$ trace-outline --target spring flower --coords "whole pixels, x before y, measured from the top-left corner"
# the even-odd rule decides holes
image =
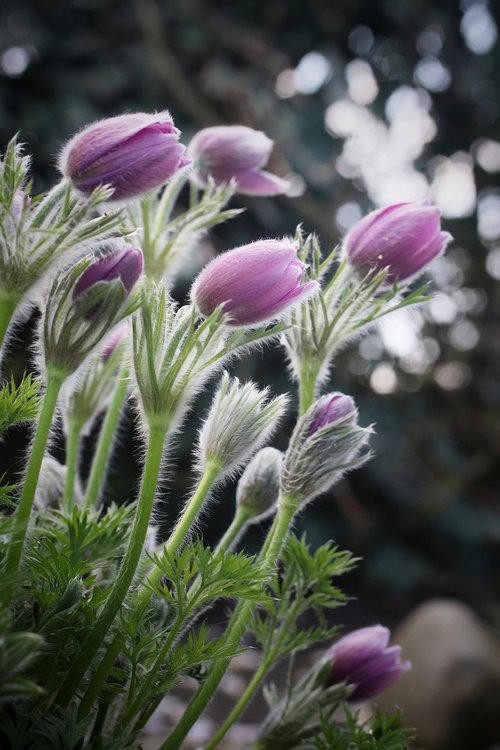
[[[302,277],[305,266],[296,256],[299,244],[288,239],[276,240],[272,239],[255,242],[229,251],[214,259],[198,276],[192,288],[192,299],[203,317],[210,315],[218,306],[222,306],[225,313],[229,313],[229,324],[235,326],[254,325],[272,320],[278,317],[288,308],[303,301],[319,288],[316,281],[302,282]]]
[[[98,259],[88,266],[78,279],[73,289],[72,295],[74,300],[84,297],[95,285],[101,282],[108,282],[116,279],[120,280],[127,295],[132,289],[142,272],[143,262],[143,257],[140,249],[133,247],[125,247],[113,251]],[[98,304],[87,313],[90,317],[95,314],[99,306]]]
[[[283,452],[271,447],[265,447],[258,452],[246,468],[238,483],[236,493],[236,503],[238,508],[244,508],[252,518],[252,522],[264,519],[276,510],[279,492],[281,471],[283,460]]]
[[[268,159],[274,143],[264,133],[245,126],[217,126],[204,129],[196,134],[189,145],[188,152],[194,163],[193,180],[200,187],[205,187],[211,177],[217,184],[225,184],[234,179],[239,193],[257,196],[269,196],[283,194],[288,188],[288,182],[262,169]]]
[[[139,196],[167,182],[179,169],[189,163],[185,158],[185,147],[178,142],[179,133],[167,111],[156,114],[136,113],[105,119],[92,124],[73,137],[64,148],[59,161],[59,167],[64,176],[70,179],[76,189],[85,194],[90,194],[97,186],[110,185],[114,190],[111,200],[116,201]]]
[[[370,699],[382,693],[411,668],[410,662],[406,661],[402,662],[400,658],[401,647],[397,646],[388,647],[390,632],[387,628],[377,625],[356,630],[342,638],[327,652],[332,664],[327,684],[329,686],[345,682],[353,688],[350,697],[351,702]]]
[[[393,204],[371,212],[357,223],[347,234],[343,243],[343,249],[353,267],[360,272],[366,273],[371,270],[380,271],[388,267],[387,280],[391,282],[405,281],[418,274],[435,258],[442,253],[451,239],[451,235],[447,232],[441,231],[439,209],[431,205],[426,199],[420,202]]]
[[[358,413],[353,399],[339,392],[335,392],[321,397],[312,405],[298,421],[291,438],[284,462],[281,487],[285,494],[296,498],[301,504],[307,502],[328,489],[341,477],[344,472],[356,468],[366,462],[371,454],[363,451],[371,433],[371,427],[363,428],[358,425]]]

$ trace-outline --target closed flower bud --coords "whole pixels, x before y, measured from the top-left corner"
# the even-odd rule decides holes
[[[194,169],[192,175],[194,182],[201,187],[206,187],[210,178],[217,184],[226,184],[234,180],[238,193],[257,196],[269,196],[283,194],[288,188],[288,182],[262,169],[267,162],[274,143],[263,132],[244,126],[235,126],[217,126],[204,129],[195,135],[188,147],[188,154],[193,160]]]
[[[451,234],[440,230],[440,210],[425,200],[420,202],[393,204],[371,212],[357,223],[348,233],[343,242],[343,249],[351,265],[360,272],[367,273],[371,270],[379,271],[388,268],[387,281],[392,282],[406,281],[423,271],[431,261],[442,253],[451,239]]]
[[[105,119],[92,124],[73,137],[64,148],[59,163],[60,170],[82,194],[90,194],[96,187],[108,185],[113,188],[112,201],[137,197],[165,183],[182,167],[190,162],[184,158],[185,147],[178,142],[179,134],[167,112],[156,114],[136,113]]]
[[[267,322],[278,317],[291,306],[301,303],[319,288],[316,281],[301,281],[305,266],[296,256],[298,244],[290,239],[258,241],[226,252],[214,259],[198,276],[192,288],[192,299],[202,315],[207,317],[220,305],[229,317],[228,324],[235,326],[249,326]]]
[[[124,321],[113,329],[105,341],[101,349],[101,358],[104,364],[107,362],[121,344],[126,340],[129,335],[130,330],[128,321]]]
[[[101,282],[108,282],[116,279],[120,280],[127,294],[132,290],[142,271],[143,263],[143,257],[140,249],[132,247],[128,247],[115,250],[100,258],[88,266],[78,279],[73,289],[72,295],[74,300],[78,299],[95,285]]]
[[[331,487],[344,473],[361,465],[369,458],[369,453],[361,451],[367,444],[372,428],[363,428],[358,425],[358,413],[353,400],[348,396],[337,392],[320,397],[298,421],[291,438],[285,457],[282,475],[282,491],[288,496],[296,498],[299,503],[307,502]]]
[[[261,520],[274,513],[277,507],[283,458],[283,452],[271,447],[265,447],[258,452],[247,466],[238,483],[236,493],[236,503],[238,508],[244,508],[252,517],[253,521]]]
[[[341,683],[347,683],[352,689],[348,700],[357,701],[371,699],[380,694],[390,686],[412,667],[409,661],[402,662],[400,656],[400,646],[388,647],[390,633],[388,629],[379,625],[357,630],[340,639],[330,650],[327,655],[331,662],[331,669],[327,682],[327,686],[335,685]]]
[[[287,401],[285,396],[269,399],[269,389],[260,391],[251,383],[240,384],[238,378],[231,378],[225,372],[214,398],[210,411],[199,434],[200,467],[202,471],[210,461],[221,466],[221,474],[226,475],[236,470],[243,464],[270,438],[285,410]]]

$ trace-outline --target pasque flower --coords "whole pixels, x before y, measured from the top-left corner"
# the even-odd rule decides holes
[[[286,181],[262,169],[267,162],[274,142],[262,132],[245,126],[236,125],[210,127],[197,132],[188,147],[188,154],[193,159],[194,167],[192,178],[201,187],[205,187],[210,177],[218,184],[225,184],[234,179],[239,193],[260,196],[278,195],[287,191],[289,185]]]
[[[356,701],[371,699],[383,692],[412,667],[409,661],[401,661],[400,654],[401,650],[399,646],[388,647],[390,632],[387,628],[377,625],[356,630],[342,638],[331,648],[327,655],[331,662],[331,669],[328,679],[327,686],[345,682],[353,688],[349,700]]]
[[[378,272],[388,267],[388,281],[399,282],[407,280],[419,273],[435,258],[443,252],[451,237],[449,233],[441,230],[439,209],[431,205],[426,199],[420,202],[392,204],[371,212],[357,223],[347,234],[343,243],[343,249],[352,266],[361,272],[365,273],[373,269]]]
[[[64,176],[68,177],[80,192],[89,195],[97,186],[110,185],[114,190],[111,200],[119,200],[136,197],[165,183],[182,167],[190,163],[185,157],[185,147],[179,143],[179,133],[167,111],[158,114],[136,113],[105,119],[92,124],[73,137],[66,145],[60,157],[59,167]]]
[[[143,256],[140,249],[133,247],[126,247],[117,249],[98,259],[88,266],[78,279],[73,289],[72,295],[74,300],[81,298],[100,282],[108,282],[118,279],[122,284],[126,293],[130,293],[142,272],[143,262]],[[88,315],[94,314],[100,305],[89,310]]]
[[[288,239],[278,240],[271,239],[255,242],[229,251],[214,259],[200,274],[193,285],[192,294],[193,301],[202,315],[208,316],[220,305],[229,316],[229,323],[236,326],[251,325],[269,321],[280,316],[282,312],[294,304],[301,302],[319,288],[316,281],[301,281],[305,266],[296,256],[299,244]]]

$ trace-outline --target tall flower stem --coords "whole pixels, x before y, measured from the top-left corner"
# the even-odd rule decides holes
[[[313,360],[304,360],[301,364],[300,370],[299,387],[299,416],[303,415],[312,404],[315,397],[316,385],[319,373],[319,366],[317,362]]]
[[[55,368],[49,367],[47,373],[47,383],[36,427],[25,477],[23,488],[15,516],[13,531],[6,557],[5,568],[5,575],[9,577],[15,575],[19,567],[39,476],[40,470],[61,385],[67,376],[65,372]],[[8,598],[10,599],[11,591],[9,591]]]
[[[222,658],[215,661],[209,670],[204,681],[191,701],[177,726],[161,746],[159,750],[178,750],[190,729],[209,703],[225,673],[230,662],[230,658]],[[275,520],[267,536],[259,558],[264,574],[267,578],[271,577],[281,552],[298,505],[293,497],[282,496]],[[247,601],[238,605],[233,614],[225,635],[225,642],[236,644],[240,641],[244,633],[255,606],[254,602]]]
[[[3,343],[11,321],[17,306],[20,300],[19,296],[0,289],[0,350]]]
[[[69,420],[66,448],[66,479],[63,500],[63,506],[69,513],[73,510],[74,504],[75,483],[78,475],[78,467],[80,440],[80,434],[83,425],[80,420],[74,419]]]
[[[134,524],[131,533],[128,546],[116,578],[104,605],[71,668],[58,694],[58,701],[63,707],[67,706],[85,674],[101,644],[104,640],[124,600],[132,581],[141,556],[154,501],[168,426],[165,422],[153,422],[149,423],[149,435],[146,457]]]
[[[232,522],[218,543],[215,549],[215,553],[231,548],[239,538],[243,530],[252,516],[252,513],[248,511],[245,507],[238,507]]]
[[[114,442],[114,438],[126,397],[128,386],[128,367],[123,367],[118,377],[114,392],[101,428],[97,446],[93,459],[83,504],[85,508],[95,507],[99,500],[100,494],[103,488],[103,482]]]
[[[162,551],[169,555],[174,554],[185,539],[194,522],[220,471],[220,464],[216,461],[208,462],[196,489],[177,522],[173,532],[163,546]],[[155,566],[147,577],[146,583],[140,591],[138,596],[136,605],[138,609],[144,608],[150,600],[153,593],[153,589],[161,580],[163,573],[159,567]]]

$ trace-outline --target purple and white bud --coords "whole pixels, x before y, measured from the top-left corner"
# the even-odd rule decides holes
[[[271,196],[285,193],[289,186],[288,182],[262,169],[268,161],[274,142],[262,132],[245,126],[235,125],[209,127],[197,133],[188,146],[188,155],[192,158],[194,168],[191,179],[200,187],[206,187],[210,178],[218,185],[235,181],[238,193],[257,196]]]
[[[326,686],[330,686],[345,682],[353,689],[348,699],[355,702],[374,698],[387,689],[412,667],[409,661],[400,661],[401,648],[397,646],[389,647],[390,631],[385,627],[379,625],[356,630],[340,639],[329,651],[327,656],[331,661],[331,669]]]
[[[372,270],[379,271],[388,269],[387,280],[392,283],[406,281],[422,272],[427,265],[444,251],[452,236],[447,232],[441,230],[439,209],[431,205],[427,199],[419,202],[392,204],[369,213],[350,230],[343,241],[343,251],[352,266],[361,273],[367,273]]]
[[[220,305],[229,316],[228,324],[234,326],[251,326],[268,322],[279,317],[287,309],[302,302],[318,290],[317,281],[302,281],[303,273],[306,266],[297,257],[298,243],[288,239],[277,240],[272,239],[255,242],[226,252],[211,261],[196,279],[191,292],[193,302],[203,316],[209,316]]]
[[[256,454],[245,469],[238,483],[236,493],[236,503],[238,508],[243,508],[251,518],[252,523],[263,519],[274,513],[277,507],[280,486],[281,472],[283,461],[283,453],[272,447],[265,447]]]
[[[158,114],[136,113],[123,115],[98,121],[87,127],[73,137],[64,148],[59,161],[59,168],[63,175],[70,179],[76,189],[87,196],[99,186],[110,185],[114,191],[110,200],[116,201],[137,197],[164,184],[181,168],[190,163],[185,157],[185,147],[179,143],[179,133],[167,111]]]
[[[140,276],[143,268],[143,256],[140,249],[133,247],[127,247],[114,250],[90,264],[80,276],[73,289],[72,297],[75,301],[100,282],[110,282],[117,279],[121,281],[126,294],[130,293]]]
[[[293,498],[300,504],[307,502],[328,489],[339,480],[343,473],[358,467],[367,461],[370,455],[367,451],[363,451],[367,444],[372,431],[370,427],[364,429],[358,425],[358,412],[352,398],[341,393],[336,392],[319,397],[298,421],[291,438],[284,462],[281,486],[282,493]]]

